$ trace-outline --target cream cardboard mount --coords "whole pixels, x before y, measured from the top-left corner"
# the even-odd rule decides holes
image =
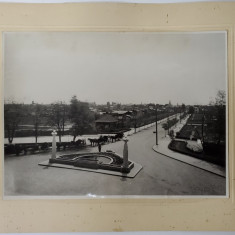
[[[234,93],[233,74],[234,64],[234,31],[235,17],[233,13],[235,9],[235,3],[216,3],[161,4],[103,4],[15,4],[0,4],[0,15],[2,62],[4,57],[3,32],[98,32],[182,32],[223,31],[227,32],[227,56],[228,98],[228,159],[227,180],[228,197],[219,198],[185,197],[181,198],[145,197],[139,198],[134,196],[130,197],[98,198],[93,197],[80,199],[69,197],[62,199],[58,198],[56,190],[52,198],[36,195],[35,199],[29,198],[25,195],[13,200],[2,199],[0,203],[0,232],[65,232],[132,231],[179,230],[234,230],[235,207],[234,202],[234,121],[234,109],[233,105]],[[4,158],[1,164],[3,174],[1,184],[2,196],[4,192]],[[6,64],[1,63],[1,70],[5,69]],[[2,73],[1,82],[2,90],[4,90]],[[5,138],[2,130],[2,143]],[[10,188],[13,185],[5,185]],[[2,155],[4,151],[2,144]],[[15,173],[9,171],[10,175]],[[3,131],[3,121],[1,126]]]

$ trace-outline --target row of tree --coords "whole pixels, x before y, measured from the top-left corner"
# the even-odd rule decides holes
[[[165,137],[166,135],[166,131],[168,131],[168,136],[170,133],[170,128],[175,125],[178,121],[178,119],[176,118],[170,119],[168,118],[166,122],[162,124],[162,127],[165,131]]]
[[[76,96],[72,96],[71,100],[69,105],[62,102],[56,102],[49,105],[34,104],[28,105],[11,102],[4,105],[4,124],[5,134],[8,138],[9,143],[12,143],[15,136],[16,132],[19,128],[19,125],[27,123],[28,125],[33,126],[33,130],[35,138],[35,142],[37,143],[39,134],[40,126],[48,126],[52,128],[57,130],[58,135],[60,141],[65,132],[65,128],[66,122],[70,122],[71,126],[70,130],[75,140],[78,135],[81,135],[86,132],[86,130],[90,129],[94,122],[95,116],[89,109],[88,103],[79,101]]]
[[[32,104],[21,104],[14,102],[6,102],[4,106],[4,114],[5,136],[8,140],[9,143],[12,143],[15,136],[22,137],[35,136],[35,142],[37,143],[39,136],[47,136],[51,134],[51,130],[52,128],[56,130],[58,134],[60,143],[62,135],[68,134],[73,136],[74,141],[78,135],[96,132],[95,123],[94,121],[99,118],[99,114],[90,111],[88,103],[79,101],[76,96],[73,96],[70,101],[70,105],[60,101],[50,104],[38,104],[33,102]],[[135,128],[154,122],[156,114],[154,109],[152,110],[147,108],[137,111],[137,107],[133,107],[133,114],[131,119],[128,119],[120,125],[120,129],[131,128]],[[158,120],[166,117],[170,115],[166,110],[162,110],[158,109]]]
[[[14,103],[14,102],[4,104],[4,121],[5,135],[8,139],[9,143],[12,143],[17,131],[19,131],[19,125],[28,125],[35,138],[37,144],[39,133],[44,126],[49,135],[50,134],[48,127],[56,129],[60,140],[63,135],[68,132],[68,123],[70,127],[69,132],[73,137],[74,141],[78,135],[82,135],[86,133],[90,133],[91,129],[95,131],[95,121],[99,116],[95,113],[90,111],[89,104],[78,100],[76,96],[73,96],[70,101],[70,105],[63,102],[56,102],[48,105],[36,104],[30,104],[30,105]],[[210,104],[216,112],[209,111],[208,110],[204,116],[209,120],[214,120],[210,131],[208,124],[207,132],[213,133],[213,135],[218,135],[220,140],[225,138],[225,131],[226,111],[225,107],[226,101],[226,96],[224,91],[219,91],[214,102]],[[136,113],[131,120],[130,127],[136,127],[153,122],[154,122],[156,114],[155,115],[155,110],[143,112],[142,114]],[[158,112],[158,118],[161,119],[166,117],[170,114],[160,109]],[[184,115],[186,114],[186,108],[184,104],[181,105],[177,111]],[[189,106],[188,113],[194,113],[194,109],[193,106]],[[163,128],[168,130],[171,125],[168,122]],[[205,107],[203,111],[203,106],[200,106],[203,112],[205,112]],[[67,122],[67,128],[65,129]]]

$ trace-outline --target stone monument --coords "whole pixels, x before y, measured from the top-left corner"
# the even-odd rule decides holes
[[[123,171],[124,172],[128,173],[130,171],[128,167],[129,163],[128,158],[128,146],[127,142],[129,141],[127,137],[124,137],[123,139],[124,143],[123,154],[123,163],[122,167]]]
[[[54,129],[52,133],[51,133],[53,137],[52,144],[52,152],[51,159],[55,159],[56,157],[56,137],[57,133]]]

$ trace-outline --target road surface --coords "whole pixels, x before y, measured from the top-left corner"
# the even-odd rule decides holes
[[[50,158],[50,152],[21,156],[7,156],[5,159],[5,196],[14,196],[18,195],[23,196],[73,196],[96,195],[142,195],[173,196],[206,195],[225,195],[226,191],[226,179],[217,175],[213,174],[159,154],[152,150],[155,141],[154,126],[150,128],[129,136],[129,158],[134,161],[142,165],[143,169],[139,172],[135,178],[125,178],[109,175],[83,171],[40,166],[37,164]],[[119,141],[115,143],[102,146],[102,151],[108,150],[112,150],[122,155],[124,141]],[[159,123],[159,139],[165,135],[164,131]],[[98,147],[88,147],[86,151],[98,151]],[[75,151],[66,151],[67,154]]]

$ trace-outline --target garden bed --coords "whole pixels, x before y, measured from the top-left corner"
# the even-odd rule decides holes
[[[176,135],[177,138],[183,139],[187,139],[189,140],[193,130],[195,133],[193,138],[191,139],[194,140],[201,139],[202,127],[197,125],[186,125],[188,124],[184,125],[180,131]]]
[[[176,140],[172,140],[168,146],[168,148],[174,151],[193,157],[213,163],[221,166],[225,166],[225,155],[216,154],[212,155],[209,155],[204,152],[200,153],[196,153],[190,150],[185,146],[187,146],[187,142],[186,141]]]

